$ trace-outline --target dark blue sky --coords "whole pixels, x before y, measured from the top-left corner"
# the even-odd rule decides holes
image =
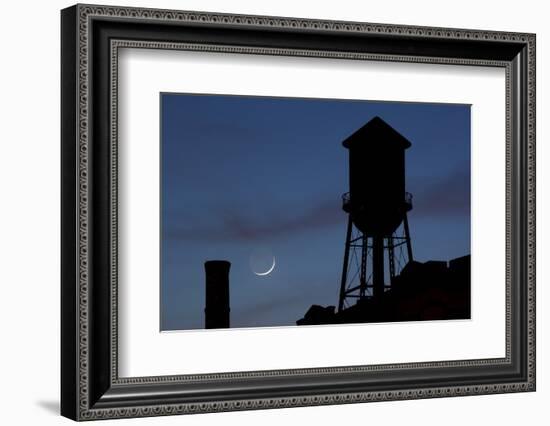
[[[377,114],[413,143],[406,153],[406,189],[413,194],[413,210],[408,214],[415,260],[447,260],[470,253],[470,105],[462,105],[205,95],[161,94],[161,330],[204,328],[204,260],[223,259],[230,261],[231,327],[244,327],[294,325],[312,304],[337,305],[347,218],[341,207],[341,195],[348,191],[348,152],[340,142]],[[268,276],[257,276],[251,271],[250,258],[258,249],[271,250],[277,261],[275,269]]]

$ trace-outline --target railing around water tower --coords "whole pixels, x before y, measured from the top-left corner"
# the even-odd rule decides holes
[[[342,194],[342,206],[343,210],[349,213],[352,209],[352,204],[350,192],[349,192]],[[409,212],[412,208],[412,202],[413,196],[410,192],[405,192],[404,200],[405,210],[405,211]]]
[[[407,192],[405,192],[404,203],[405,203],[405,207],[407,212],[411,210],[412,208],[412,204],[413,196],[411,193]]]

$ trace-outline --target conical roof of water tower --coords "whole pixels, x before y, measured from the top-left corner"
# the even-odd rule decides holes
[[[412,144],[402,135],[382,119],[376,116],[373,118],[347,138],[342,143],[345,148],[350,148],[357,143],[360,142],[364,144],[365,141],[372,141],[385,144],[392,144],[406,150]]]

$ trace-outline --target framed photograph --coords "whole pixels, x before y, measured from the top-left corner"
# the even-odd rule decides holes
[[[62,85],[62,338],[61,413],[74,420],[86,420],[515,392],[535,390],[535,35],[531,34],[86,5],[76,5],[61,11]]]

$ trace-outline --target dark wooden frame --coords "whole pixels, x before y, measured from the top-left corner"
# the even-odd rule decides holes
[[[535,35],[527,34],[283,18],[81,5],[63,9],[61,16],[62,82],[62,170],[61,403],[61,415],[77,420],[329,404],[396,399],[408,399],[535,390]],[[165,48],[219,49],[239,53],[333,57],[361,60],[378,60],[496,66],[505,68],[507,77],[507,253],[506,257],[507,303],[506,358],[368,366],[329,366],[325,368],[182,376],[119,378],[117,365],[116,196],[116,53],[119,46]]]

